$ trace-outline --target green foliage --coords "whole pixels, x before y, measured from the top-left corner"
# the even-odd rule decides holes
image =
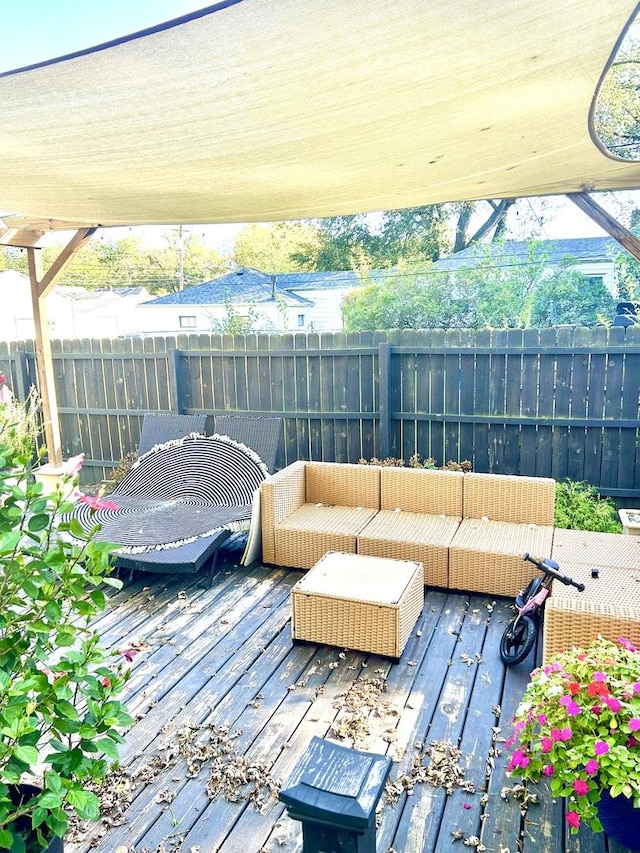
[[[637,733],[640,729],[640,653],[627,641],[612,642],[601,637],[585,649],[569,649],[556,656],[544,666],[534,670],[514,719],[514,735],[506,744],[514,748],[507,771],[526,780],[538,781],[544,776],[549,779],[553,796],[569,798],[566,820],[573,833],[583,820],[595,831],[602,831],[596,806],[603,790],[608,790],[612,797],[622,796],[634,799],[636,806],[640,806],[640,751],[637,747]]]
[[[622,529],[613,499],[601,497],[595,488],[586,482],[578,482],[567,479],[556,484],[554,523],[556,527],[570,529],[590,531],[620,533]]]
[[[212,331],[219,334],[248,334],[252,332],[271,329],[272,325],[265,317],[258,312],[254,305],[249,305],[246,314],[241,314],[237,312],[230,297],[225,300],[225,315],[221,320],[210,316],[211,328]]]
[[[636,22],[629,30],[619,49],[598,93],[595,106],[594,121],[596,133],[605,147],[616,156],[628,160],[640,160],[640,28]]]
[[[128,676],[118,653],[105,651],[90,621],[106,607],[104,586],[120,587],[120,581],[111,578],[110,545],[95,541],[85,534],[77,521],[68,521],[72,506],[64,497],[74,482],[71,470],[62,487],[50,496],[42,494],[42,486],[33,480],[30,464],[9,445],[0,444],[0,719],[0,848],[33,851],[47,846],[48,838],[65,833],[69,813],[74,811],[84,820],[98,817],[98,798],[86,790],[88,783],[102,779],[117,756],[122,730],[133,721],[117,697]],[[11,800],[10,787],[29,780],[42,790],[22,805]],[[74,475],[82,463],[74,459]],[[17,483],[10,485],[18,468]]]
[[[166,246],[152,250],[133,237],[115,241],[108,239],[97,239],[87,242],[74,256],[69,266],[57,283],[64,286],[79,286],[87,288],[104,289],[139,286],[147,288],[152,293],[164,293],[178,291],[181,281],[186,285],[200,283],[222,274],[226,271],[226,267],[218,252],[202,245],[200,238],[192,233],[187,237],[175,231],[167,233],[164,238]],[[19,250],[8,247],[0,251],[7,267],[28,274],[26,254]],[[42,248],[43,266],[48,269],[61,250],[59,245]]]
[[[343,302],[344,325],[348,331],[399,328],[543,328],[559,324],[594,325],[600,315],[613,316],[615,302],[602,283],[591,282],[571,268],[571,259],[566,259],[558,270],[549,272],[549,249],[531,240],[528,245],[528,257],[524,263],[513,263],[499,243],[479,243],[475,246],[473,263],[452,273],[443,273],[422,267],[391,273],[381,281],[367,279],[363,285],[346,296]]]
[[[15,457],[24,462],[31,460],[37,452],[38,440],[42,432],[41,409],[41,401],[36,388],[32,386],[25,401],[12,400],[8,403],[0,403],[0,442],[10,448]]]
[[[272,274],[296,272],[308,269],[301,257],[313,255],[320,240],[320,233],[316,227],[302,222],[285,222],[268,225],[251,224],[244,227],[236,236],[233,260],[240,267],[248,267]]]

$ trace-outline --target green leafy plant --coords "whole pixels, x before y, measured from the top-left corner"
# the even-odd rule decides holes
[[[579,530],[618,533],[622,532],[622,526],[618,518],[614,502],[608,498],[602,498],[594,487],[587,483],[565,480],[556,484],[555,513],[554,523],[556,527]]]
[[[65,497],[81,466],[82,456],[70,461],[62,484],[52,495],[43,495],[41,485],[32,480],[30,462],[18,468],[17,483],[10,480],[23,458],[14,446],[0,443],[0,687],[0,849],[20,853],[44,850],[53,837],[64,835],[71,811],[86,820],[99,817],[98,798],[86,789],[88,783],[102,779],[117,758],[122,729],[133,721],[117,697],[127,680],[126,660],[131,658],[127,649],[112,653],[103,648],[90,621],[106,607],[105,586],[118,588],[122,582],[111,577],[110,544],[94,541],[69,514],[72,506]],[[11,797],[16,785],[25,783],[36,785],[39,792],[18,803]]]
[[[613,797],[623,796],[634,800],[635,807],[640,807],[640,667],[640,653],[630,642],[622,638],[616,643],[600,637],[585,649],[571,649],[558,654],[546,665],[534,670],[514,719],[514,735],[506,743],[513,750],[508,766],[509,773],[534,782],[547,776],[553,795],[568,798],[567,823],[574,833],[584,820],[595,831],[603,831],[596,809],[604,789]]]
[[[19,460],[29,460],[36,454],[38,441],[42,431],[41,410],[41,399],[35,387],[32,385],[25,401],[18,401],[12,398],[10,402],[0,402],[0,442],[9,448]]]

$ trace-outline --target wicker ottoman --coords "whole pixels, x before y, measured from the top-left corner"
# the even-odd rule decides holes
[[[329,552],[291,589],[292,635],[294,641],[324,644],[364,651],[399,659],[424,605],[423,563],[337,552]]]
[[[543,636],[543,659],[546,664],[554,654],[573,646],[584,647],[599,635],[613,641],[622,636],[640,647],[640,569],[624,568],[614,565],[604,566],[600,563],[584,564],[565,561],[561,566],[561,572],[586,585],[582,593],[572,587],[565,586],[557,581],[553,582],[552,593],[545,604]],[[598,566],[598,578],[591,578],[591,566]]]

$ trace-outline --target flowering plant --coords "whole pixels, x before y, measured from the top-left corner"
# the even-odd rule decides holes
[[[106,605],[105,587],[118,587],[121,582],[111,577],[110,544],[93,541],[70,516],[72,505],[66,497],[82,463],[82,456],[70,460],[63,484],[48,496],[32,478],[30,464],[16,447],[3,443],[0,438],[0,850],[21,853],[44,850],[52,839],[64,835],[70,812],[75,811],[81,818],[92,819],[99,817],[97,797],[87,789],[88,782],[102,779],[118,755],[118,744],[122,742],[121,730],[132,722],[124,706],[117,698],[128,676],[123,660],[130,658],[126,650],[111,653],[100,646],[100,638],[90,622]]]
[[[574,833],[583,820],[595,831],[603,831],[596,807],[605,789],[611,796],[632,798],[636,807],[640,807],[640,652],[628,641],[621,637],[616,643],[600,637],[587,648],[567,650],[557,655],[547,664],[534,670],[514,719],[514,735],[506,743],[513,750],[507,770],[527,780],[537,781],[544,776],[549,778],[552,794],[568,798],[566,821]]]

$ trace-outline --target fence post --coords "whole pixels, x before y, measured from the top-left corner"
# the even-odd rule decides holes
[[[391,411],[390,407],[391,393],[390,383],[391,379],[391,345],[387,343],[380,343],[378,349],[378,375],[379,397],[379,458],[384,459],[391,455]]]
[[[183,414],[184,410],[181,377],[180,358],[181,352],[178,348],[173,351],[173,358],[169,360],[169,371],[171,390],[171,396],[175,403],[175,411],[179,414]]]

